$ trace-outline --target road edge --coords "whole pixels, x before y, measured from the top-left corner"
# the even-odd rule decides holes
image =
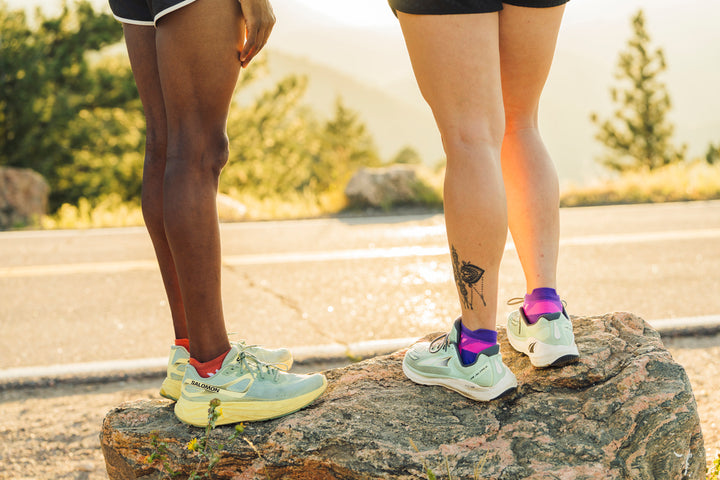
[[[72,385],[101,384],[115,382],[156,378],[161,379],[166,373],[167,357],[155,358],[82,363],[36,367],[23,367],[0,370],[0,392],[16,389],[52,387],[63,384]],[[414,337],[406,337],[344,344],[331,344],[293,348],[294,364],[293,371],[301,373],[335,368],[376,356],[388,354],[405,348],[418,340]],[[707,316],[654,320],[647,322],[665,338],[714,335],[720,333],[720,314]]]

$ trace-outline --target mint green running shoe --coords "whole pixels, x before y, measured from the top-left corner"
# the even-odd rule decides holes
[[[324,392],[327,386],[326,378],[322,374],[302,375],[283,372],[275,366],[264,363],[247,350],[240,350],[237,345],[233,345],[217,373],[207,378],[201,377],[190,363],[186,367],[180,397],[175,405],[175,414],[182,422],[197,426],[207,426],[210,402],[217,399],[220,403],[220,409],[215,410],[219,415],[216,421],[216,425],[273,419],[292,413],[310,404]]]
[[[190,356],[189,352],[182,346],[172,345],[168,362],[166,378],[164,379],[160,389],[160,395],[176,402],[180,396],[182,381]],[[279,367],[284,370],[288,370],[292,367],[293,361],[292,353],[287,348],[273,349],[269,349],[256,345],[246,345],[244,341],[230,343],[237,346],[240,351],[246,351],[250,353],[261,362]]]
[[[189,362],[190,354],[183,346],[172,345],[171,348],[167,366],[166,377],[163,381],[160,390],[160,395],[171,400],[175,401],[179,398],[182,381],[185,370]]]
[[[423,342],[413,345],[406,354],[403,361],[403,372],[411,381],[424,385],[438,385],[448,388],[474,400],[487,401],[500,397],[516,388],[517,381],[515,376],[502,361],[498,344],[479,353],[475,363],[466,366],[461,362],[459,347],[461,321],[458,317],[449,333],[441,336],[430,342]]]
[[[529,324],[523,309],[520,308],[510,314],[507,321],[507,333],[509,342],[514,349],[528,356],[533,366],[539,368],[563,366],[575,362],[579,359],[579,352],[575,342],[572,324],[564,308],[562,312],[542,315],[535,324]]]

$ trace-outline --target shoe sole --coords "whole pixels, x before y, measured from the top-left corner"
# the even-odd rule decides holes
[[[525,340],[515,337],[509,329],[507,332],[509,342],[515,350],[528,356],[533,366],[539,368],[561,367],[578,361],[579,357],[579,353],[576,344],[566,345],[554,345],[541,342],[532,337]],[[530,345],[534,345],[532,353],[530,350]]]
[[[216,425],[223,425],[244,422],[268,420],[284,416],[295,412],[307,406],[320,397],[327,387],[327,380],[323,379],[323,385],[315,390],[300,396],[285,400],[269,401],[221,402],[222,415],[216,420]],[[209,402],[196,402],[185,400],[182,396],[175,406],[174,411],[178,419],[184,423],[200,427],[208,426],[208,418]]]
[[[468,398],[479,401],[489,401],[503,397],[516,389],[517,385],[516,377],[509,370],[506,374],[497,384],[487,387],[480,386],[467,380],[445,377],[427,377],[414,370],[403,361],[402,369],[406,377],[416,383],[429,386],[441,386],[454,391]]]

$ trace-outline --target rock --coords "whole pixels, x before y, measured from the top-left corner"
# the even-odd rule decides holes
[[[211,434],[211,442],[223,444],[220,459],[211,472],[211,479],[426,479],[422,464],[447,479],[446,464],[455,479],[472,479],[477,468],[481,479],[704,479],[705,453],[695,400],[685,370],[672,359],[656,332],[640,318],[629,314],[611,314],[605,316],[573,319],[581,358],[579,363],[559,369],[534,369],[526,358],[510,349],[502,329],[500,333],[503,358],[518,377],[519,387],[515,394],[487,403],[476,403],[443,388],[418,386],[405,378],[401,370],[403,351],[326,372],[330,384],[327,391],[315,404],[299,412],[277,420],[247,424],[243,436],[232,440],[233,426],[218,427]],[[166,478],[170,467],[185,478],[197,462],[197,455],[185,447],[194,437],[201,437],[204,430],[181,424],[174,416],[171,402],[164,400],[143,400],[123,404],[108,413],[102,426],[101,441],[110,479]],[[148,464],[144,459],[160,450],[160,457]]]
[[[405,165],[395,165],[390,167],[376,168],[360,168],[352,177],[346,187],[345,194],[352,206],[388,207],[397,204],[412,203],[415,198],[416,186],[419,180],[415,168]]]
[[[230,222],[243,220],[247,215],[247,207],[243,204],[229,196],[225,194],[218,193],[216,201],[219,219],[224,222]]]
[[[33,170],[8,167],[0,167],[0,229],[12,228],[18,225],[25,225],[32,222],[35,218],[45,214],[47,210],[49,186],[42,176]]]

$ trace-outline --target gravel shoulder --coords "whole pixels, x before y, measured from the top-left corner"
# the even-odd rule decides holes
[[[99,385],[60,385],[53,388],[24,389],[0,392],[0,479],[14,480],[37,479],[107,479],[99,438],[100,426],[107,411],[125,401],[146,398],[158,398],[159,379],[108,383]],[[717,393],[720,389],[720,334],[710,337],[688,337],[668,339],[665,343],[675,359],[687,370],[696,398],[704,436],[708,463],[720,453],[720,406],[717,402]]]

